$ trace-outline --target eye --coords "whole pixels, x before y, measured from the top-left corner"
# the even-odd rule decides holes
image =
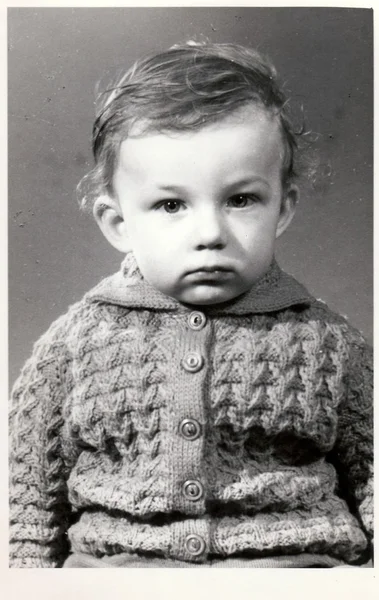
[[[259,198],[253,194],[237,194],[232,196],[228,200],[227,205],[236,208],[244,208],[252,205],[258,202]]]
[[[176,213],[182,208],[184,208],[183,202],[178,200],[166,200],[159,203],[156,208],[158,209],[163,208],[167,213],[172,214]]]

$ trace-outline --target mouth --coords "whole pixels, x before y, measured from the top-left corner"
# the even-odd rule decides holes
[[[197,269],[186,273],[186,278],[195,281],[211,282],[224,281],[230,278],[233,274],[232,269],[219,265],[215,265],[213,266],[207,266],[201,267]]]

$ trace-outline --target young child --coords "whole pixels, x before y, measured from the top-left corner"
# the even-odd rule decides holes
[[[373,522],[371,352],[359,333],[280,268],[274,258],[275,241],[290,225],[299,193],[295,184],[297,139],[273,66],[253,50],[232,44],[188,43],[139,61],[103,96],[93,131],[93,147],[96,165],[81,187],[82,205],[92,211],[106,239],[126,256],[120,271],[100,283],[62,317],[38,341],[13,390],[11,417],[11,529],[10,558],[13,567],[224,567],[293,567],[362,565],[370,559]]]

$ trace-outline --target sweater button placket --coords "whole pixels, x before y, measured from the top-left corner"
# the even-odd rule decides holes
[[[206,492],[206,482],[203,463],[205,414],[204,397],[206,386],[206,371],[208,367],[207,349],[212,331],[211,324],[202,312],[196,310],[185,312],[179,322],[175,359],[178,367],[174,388],[173,402],[177,409],[171,413],[174,418],[172,444],[173,452],[178,451],[178,460],[173,466],[173,482],[175,487],[173,503],[176,510],[195,519],[195,521],[178,523],[178,534],[174,543],[178,543],[178,553],[188,560],[198,560],[200,554],[206,553],[208,529],[202,518],[205,510]],[[203,538],[202,548],[198,556],[198,542],[195,541],[191,552],[186,543],[186,537],[190,534]],[[173,464],[175,459],[175,454],[173,454]]]

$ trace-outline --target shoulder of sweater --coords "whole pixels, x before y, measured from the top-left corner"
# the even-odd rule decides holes
[[[350,322],[347,316],[341,314],[333,310],[321,299],[315,299],[312,304],[304,309],[305,318],[318,321],[323,324],[333,326],[337,326],[343,336],[349,344],[364,346],[370,347],[361,331]]]
[[[66,313],[54,320],[48,328],[35,342],[33,346],[32,353],[24,364],[13,386],[11,397],[15,394],[19,388],[23,387],[32,375],[35,369],[39,370],[45,366],[51,364],[57,360],[64,354],[65,340],[68,331],[73,320],[80,317],[82,301],[80,301],[70,307]]]
[[[78,325],[98,318],[96,314],[99,311],[97,305],[88,303],[85,295],[81,300],[71,305],[66,312],[55,319],[44,333],[38,338],[33,347],[33,355],[56,355],[61,353],[66,345],[66,341],[74,328]]]
[[[86,327],[90,327],[99,320],[105,311],[99,309],[99,305],[95,303],[89,303],[85,295],[82,299],[70,306],[66,312],[55,319],[44,333],[34,342],[32,353],[26,361],[12,387],[12,396],[27,383],[35,371],[53,372],[54,366],[58,368],[63,367],[69,358],[70,350],[70,342],[79,332],[83,332]]]

